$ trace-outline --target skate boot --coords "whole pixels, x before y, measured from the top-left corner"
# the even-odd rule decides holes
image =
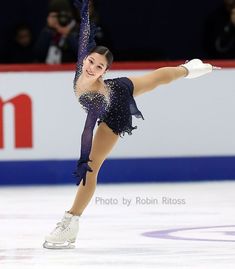
[[[194,59],[189,61],[184,64],[180,65],[182,66],[188,70],[188,73],[186,77],[184,77],[188,79],[195,78],[202,76],[211,72],[216,69],[221,69],[220,67],[216,67],[211,65],[212,64],[207,63],[203,63],[200,59]]]
[[[65,213],[61,221],[62,222],[57,223],[56,227],[49,235],[45,237],[45,241],[43,245],[44,248],[53,249],[68,249],[75,248],[75,245],[72,244],[75,243],[77,235],[79,228],[79,216],[75,216],[67,212],[65,212]]]

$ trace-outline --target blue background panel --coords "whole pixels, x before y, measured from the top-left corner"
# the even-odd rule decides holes
[[[118,159],[109,159],[105,161],[100,171],[98,178],[98,183],[109,183],[154,182],[177,182],[209,180],[228,180],[235,179],[235,156],[230,156],[228,157],[193,157],[161,158],[150,158]],[[75,184],[77,179],[72,176],[72,174],[76,166],[76,160],[41,160],[37,161],[0,161],[0,185],[21,185],[44,184]]]

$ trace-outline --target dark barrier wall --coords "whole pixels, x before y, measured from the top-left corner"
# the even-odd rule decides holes
[[[206,57],[202,44],[203,31],[206,18],[218,8],[223,2],[223,0],[199,0],[195,1],[183,0],[179,1],[171,0],[166,1],[154,0],[139,1],[133,0],[94,0],[97,9],[100,15],[101,24],[104,30],[107,41],[106,42],[113,50],[117,60],[134,60],[135,58],[148,60],[167,59],[188,59],[194,57]],[[11,31],[15,24],[20,21],[26,21],[32,25],[34,36],[36,38],[46,19],[48,0],[33,1],[31,0],[16,0],[6,1],[2,0],[0,11],[0,53],[2,52]]]

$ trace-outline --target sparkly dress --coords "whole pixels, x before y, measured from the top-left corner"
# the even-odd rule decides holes
[[[93,172],[88,163],[91,161],[89,157],[91,151],[93,135],[93,131],[97,121],[99,126],[100,122],[105,122],[110,129],[116,134],[121,136],[127,133],[131,136],[132,130],[138,128],[132,126],[132,115],[144,119],[142,114],[138,109],[135,101],[133,97],[133,93],[134,87],[132,81],[126,77],[119,77],[121,78],[109,79],[104,80],[105,85],[108,90],[108,99],[105,95],[95,91],[87,91],[78,96],[76,95],[79,102],[87,113],[85,124],[81,139],[81,153],[79,161],[78,159],[76,170],[74,174],[78,180],[76,185],[79,185],[82,179],[85,186],[87,172]],[[75,4],[80,10],[81,16],[81,20],[79,38],[78,58],[76,72],[74,80],[74,89],[76,94],[77,81],[82,71],[83,60],[96,45],[95,40],[95,26],[89,19],[89,0],[75,0]]]

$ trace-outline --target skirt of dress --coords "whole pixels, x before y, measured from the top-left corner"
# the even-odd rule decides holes
[[[137,128],[137,126],[132,126],[132,116],[144,119],[142,114],[137,107],[136,103],[134,99],[133,94],[134,86],[131,80],[126,77],[120,77],[122,78],[108,79],[104,81],[110,91],[110,106],[105,116],[100,119],[97,123],[105,122],[112,131],[116,134],[122,136],[127,132],[130,136],[133,130]]]

